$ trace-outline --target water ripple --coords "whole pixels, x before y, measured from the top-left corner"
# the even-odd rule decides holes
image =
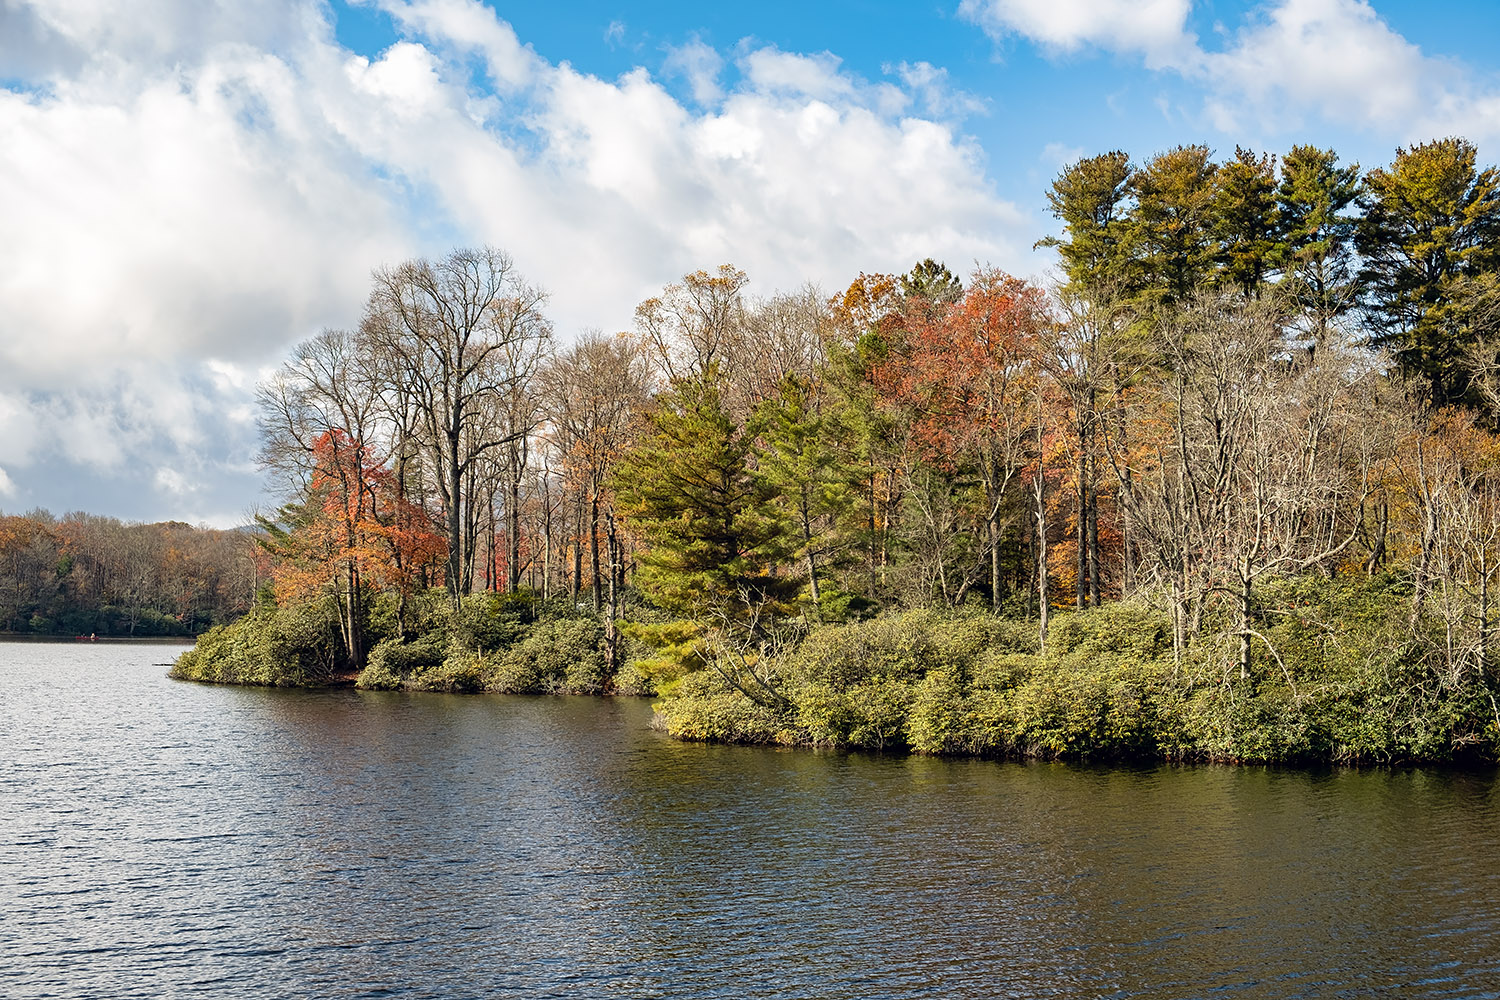
[[[676,744],[647,729],[650,708],[637,702],[242,690],[175,684],[161,677],[160,647],[0,645],[0,994],[19,996],[619,997],[758,998],[1500,998],[1500,792],[1494,775],[1428,771],[1310,773],[1262,768],[1110,768],[893,758]]]

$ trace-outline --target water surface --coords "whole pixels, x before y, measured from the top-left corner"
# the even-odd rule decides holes
[[[256,690],[179,684],[163,677],[173,646],[100,644],[0,644],[0,996],[101,996],[1014,998],[1500,997],[1500,787],[1493,772],[1287,770],[1208,767],[1105,768],[851,755],[679,744],[649,729],[650,706],[640,701]]]

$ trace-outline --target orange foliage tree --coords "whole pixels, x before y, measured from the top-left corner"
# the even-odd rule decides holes
[[[1053,322],[1042,290],[998,270],[983,269],[975,273],[966,294],[946,308],[934,310],[926,302],[913,302],[888,356],[873,367],[870,377],[879,391],[894,403],[911,408],[913,441],[922,459],[930,465],[971,474],[978,483],[976,517],[982,558],[948,596],[958,601],[987,562],[992,603],[998,607],[1001,592],[1002,540],[1006,529],[1022,505],[1012,502],[1013,489],[1031,457],[1039,369],[1034,362],[1038,341]]]
[[[313,445],[314,468],[303,501],[283,509],[288,528],[261,521],[267,532],[266,545],[277,556],[273,579],[279,599],[301,599],[326,590],[332,593],[338,605],[344,657],[351,669],[363,666],[367,652],[365,621],[369,591],[373,588],[393,589],[398,595],[398,628],[402,628],[406,596],[447,556],[447,542],[424,511],[406,499],[393,472],[369,456],[368,449],[341,429],[321,433]]]

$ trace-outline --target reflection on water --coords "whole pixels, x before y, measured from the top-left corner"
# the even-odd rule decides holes
[[[1493,773],[1288,771],[1259,768],[1112,768],[895,758],[677,744],[649,730],[644,702],[250,690],[177,684],[162,677],[170,647],[0,643],[0,993],[8,996],[171,995],[758,997],[1500,997],[1500,787]]]

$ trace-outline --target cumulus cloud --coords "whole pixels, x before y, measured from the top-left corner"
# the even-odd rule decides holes
[[[699,40],[668,54],[664,74],[684,74],[695,103],[683,104],[645,67],[605,80],[541,58],[487,7],[472,0],[377,0],[404,35],[384,52],[360,56],[339,46],[321,2],[150,0],[149,17],[119,1],[19,0],[0,12],[0,40],[25,27],[35,66],[8,59],[1,76],[22,82],[0,92],[0,213],[13,237],[0,243],[0,455],[14,487],[31,496],[69,469],[154,496],[163,516],[233,518],[245,508],[215,483],[243,489],[255,439],[249,398],[256,376],[321,326],[357,323],[371,267],[464,244],[492,243],[508,249],[528,276],[551,290],[559,331],[626,326],[635,303],[688,270],[729,261],[747,269],[762,291],[815,280],[834,287],[861,270],[902,268],[923,255],[1020,267],[1028,260],[1022,214],[993,194],[982,154],[956,122],[975,107],[936,68],[917,63],[875,83],[853,77],[831,53],[799,54],[742,42],[730,63]],[[108,511],[115,493],[80,505]]]
[[[1321,116],[1383,131],[1396,127],[1407,139],[1456,130],[1477,137],[1494,134],[1500,125],[1495,92],[1485,93],[1452,61],[1430,57],[1393,30],[1365,0],[1282,0],[1265,8],[1238,32],[1224,51],[1204,55],[1202,71],[1214,85],[1207,107],[1216,121],[1237,128],[1246,113],[1296,122],[1300,108],[1314,109]]]
[[[687,81],[694,100],[704,106],[720,99],[723,93],[718,79],[725,61],[716,49],[695,38],[680,46],[669,47],[667,57],[663,64],[663,72],[670,76],[679,76]]]
[[[959,15],[979,25],[994,38],[1018,35],[1060,52],[1073,52],[1087,46],[1118,52],[1141,52],[1152,66],[1175,65],[1194,44],[1185,26],[1192,0],[962,0]]]
[[[1016,34],[1057,52],[1073,52],[1087,46],[1141,58],[1148,69],[1173,71],[1203,88],[1203,111],[1215,127],[1228,133],[1263,124],[1297,128],[1308,114],[1407,140],[1457,131],[1478,139],[1500,134],[1500,91],[1477,82],[1464,68],[1448,60],[1429,56],[1392,29],[1367,0],[1271,0],[1251,9],[1243,26],[1227,34],[1223,48],[1205,48],[1187,28],[1191,0],[963,0],[959,12],[998,40]]]

